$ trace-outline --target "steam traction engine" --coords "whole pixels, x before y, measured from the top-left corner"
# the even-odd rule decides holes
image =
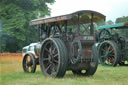
[[[30,23],[30,25],[35,25],[39,26],[39,39],[41,46],[41,48],[38,48],[36,49],[40,51],[39,58],[39,62],[41,70],[45,76],[56,77],[62,77],[64,76],[66,71],[68,70],[72,70],[73,74],[85,76],[89,76],[93,75],[96,71],[98,64],[98,59],[95,44],[94,46],[95,40],[94,33],[93,33],[95,25],[93,24],[99,22],[104,22],[105,18],[105,16],[95,11],[84,10],[82,11],[74,12],[74,13],[61,16],[54,17],[43,19],[32,20]]]
[[[101,26],[97,29],[101,30],[99,34],[99,40],[98,40],[100,44],[99,43],[98,50],[99,58],[102,65],[111,66],[116,66],[117,64],[122,65],[126,65],[124,66],[128,65],[128,23],[119,23],[117,24],[105,26]]]

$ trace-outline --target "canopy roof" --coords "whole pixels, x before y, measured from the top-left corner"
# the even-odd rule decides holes
[[[99,26],[98,29],[100,30],[105,29],[116,28],[120,29],[118,28],[128,28],[128,22],[124,23],[121,23],[110,25]]]
[[[105,21],[105,16],[102,14],[98,12],[89,10],[81,10],[83,11],[78,11],[70,14],[59,16],[54,17],[46,18],[37,19],[30,21],[30,25],[34,25],[48,23],[56,22],[57,23],[62,23],[66,20],[71,21],[69,23],[73,24],[71,23],[73,19],[74,22],[77,22],[78,20],[77,15],[78,17],[78,14],[82,15],[82,17],[81,21],[83,21],[82,24],[83,22],[86,23],[84,22],[89,23],[91,19],[92,14],[93,16],[93,21],[96,22],[101,22]]]

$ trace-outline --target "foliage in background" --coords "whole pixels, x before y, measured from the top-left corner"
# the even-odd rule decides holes
[[[122,16],[124,17],[120,17],[116,19],[115,23],[117,23],[128,22],[128,16]]]
[[[55,0],[0,0],[0,25],[1,25],[2,22],[2,28],[0,27],[0,52],[14,52],[21,51],[22,47],[23,47],[33,42],[37,42],[38,41],[37,36],[37,27],[33,27],[29,26],[29,22],[34,19],[36,19],[38,15],[44,16],[46,15],[50,15],[50,9],[48,8],[48,4],[51,4],[55,2]],[[128,16],[124,16],[116,19],[115,23],[128,22]],[[114,22],[110,20],[104,23],[97,23],[96,22],[97,26],[104,25],[106,23],[108,25],[114,24]],[[123,33],[127,31],[124,31],[120,33]]]
[[[119,23],[128,22],[128,16],[122,16],[124,17],[120,17],[116,19],[115,23]],[[119,30],[122,36],[128,37],[128,27],[127,29],[123,29]]]
[[[121,23],[128,22],[128,16],[124,16],[122,17],[118,17],[114,23],[112,20],[109,20],[104,24],[109,25]],[[124,37],[128,37],[128,28],[124,29],[125,28],[121,29],[114,29],[112,32],[112,34],[118,33],[119,35]]]
[[[106,23],[106,25],[111,25],[115,23],[111,20],[108,20]]]
[[[37,36],[37,27],[32,28],[34,27],[29,26],[29,22],[33,19],[36,19],[39,13],[41,16],[50,15],[50,9],[48,8],[48,4],[50,4],[54,3],[55,0],[0,0],[0,21],[2,24],[2,28],[0,30],[0,52],[15,52],[20,51],[22,47],[31,43],[32,42],[36,42],[38,41]]]

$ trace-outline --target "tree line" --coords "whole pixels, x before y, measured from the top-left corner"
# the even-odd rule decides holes
[[[50,15],[50,8],[48,8],[48,4],[51,4],[55,2],[55,0],[0,0],[0,52],[16,52],[21,51],[22,47],[31,43],[37,41],[37,27],[33,27],[29,26],[29,22],[32,20],[37,18],[38,14],[40,14],[40,16]]]
[[[41,16],[50,15],[50,8],[48,8],[48,4],[52,4],[56,1],[54,0],[0,0],[0,52],[21,52],[22,48],[23,47],[33,42],[37,42],[38,41],[37,36],[38,36],[37,27],[35,27],[29,26],[29,22],[32,20],[37,18],[39,14]],[[110,25],[115,23],[128,22],[128,16],[125,16],[117,18],[115,22],[114,22],[110,20],[106,22],[105,23]]]

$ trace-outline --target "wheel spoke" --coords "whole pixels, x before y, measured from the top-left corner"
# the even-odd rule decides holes
[[[58,57],[58,54],[57,54],[53,56],[53,58]]]
[[[56,47],[53,48],[53,53],[56,53]]]
[[[105,49],[101,49],[102,53],[103,52],[107,51]]]
[[[48,61],[50,59],[48,58],[43,58],[43,61]]]
[[[54,63],[52,65],[51,75],[52,73],[53,77],[56,73],[57,68],[56,67]]]
[[[45,70],[46,70],[47,73],[48,71],[52,65],[53,64],[49,64]]]
[[[111,52],[111,55],[113,51],[111,49],[108,53],[110,54]]]
[[[51,52],[46,48],[43,49],[49,53]]]
[[[52,47],[49,48],[50,54],[52,54]]]
[[[109,46],[107,50],[107,51],[111,51],[109,50],[113,47]]]
[[[58,64],[58,60],[55,60],[54,58],[54,62]]]

